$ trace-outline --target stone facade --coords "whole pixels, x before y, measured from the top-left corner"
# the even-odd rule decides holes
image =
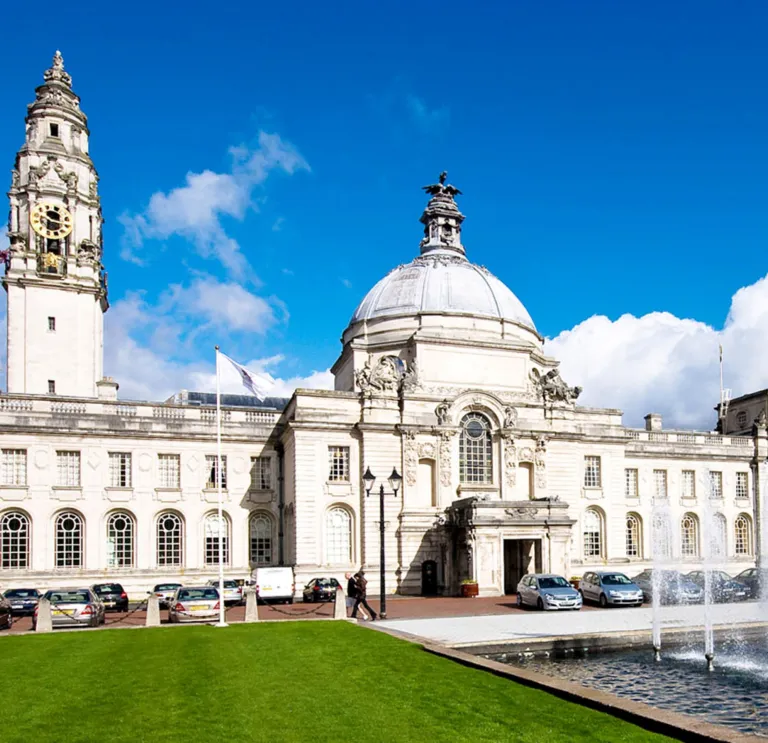
[[[625,428],[618,410],[578,406],[579,388],[565,383],[525,308],[508,288],[483,267],[469,263],[461,237],[463,218],[454,199],[461,193],[442,176],[428,191],[419,256],[379,281],[359,306],[343,335],[333,391],[297,390],[290,400],[251,401],[226,397],[222,414],[228,576],[245,577],[259,564],[294,565],[298,591],[309,578],[365,568],[376,592],[380,563],[379,485],[395,467],[403,476],[396,494],[386,485],[384,508],[387,590],[402,593],[458,593],[462,579],[477,580],[481,596],[511,593],[523,572],[537,570],[572,575],[607,565],[633,575],[649,565],[654,506],[670,514],[677,561],[691,570],[699,566],[709,524],[715,518],[723,533],[718,562],[732,574],[754,564],[759,534],[760,465],[768,455],[768,437],[763,419],[724,433],[665,430],[660,415],[649,415],[645,429]],[[210,399],[185,393],[166,403],[117,401],[117,383],[101,377],[101,322],[108,304],[101,263],[100,210],[83,116],[58,56],[28,115],[27,142],[19,153],[11,191],[10,253],[4,283],[8,293],[9,393],[0,397],[0,585],[47,585],[115,579],[139,595],[154,583],[167,580],[195,581],[215,576],[220,525],[214,517],[217,500],[211,458],[216,452],[216,414]],[[52,242],[31,226],[35,205],[42,199],[65,206],[73,221],[64,252],[45,259]],[[55,308],[57,320],[53,331],[27,307]],[[40,132],[56,119],[61,144]],[[369,467],[378,479],[369,496],[363,474]],[[29,175],[45,161],[54,164],[35,180]],[[50,368],[63,369],[49,395]]]

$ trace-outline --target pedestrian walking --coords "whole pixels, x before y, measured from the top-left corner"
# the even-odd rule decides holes
[[[359,593],[356,577],[349,573],[345,573],[345,577],[347,580],[347,586],[346,607],[353,610],[357,602],[358,593]],[[358,607],[361,617],[365,620],[369,620],[368,616],[362,608]]]
[[[351,614],[352,618],[356,618],[359,609],[361,605],[369,612],[372,621],[376,620],[377,616],[376,612],[371,608],[367,602],[367,581],[362,570],[354,575],[354,580],[356,593],[354,606]]]

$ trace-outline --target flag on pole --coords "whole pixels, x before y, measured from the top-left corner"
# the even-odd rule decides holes
[[[723,348],[721,343],[719,346],[719,354],[720,362],[724,361],[723,360]]]
[[[275,386],[275,381],[269,374],[252,372],[226,355],[219,351],[220,355],[232,364],[239,374],[243,385],[248,391],[259,399],[263,401],[271,388]]]

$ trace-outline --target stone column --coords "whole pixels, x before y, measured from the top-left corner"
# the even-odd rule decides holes
[[[336,590],[333,620],[347,619],[346,608],[346,600],[344,590],[339,586]]]
[[[52,618],[50,600],[41,597],[38,604],[37,617],[35,628],[37,632],[52,632]]]
[[[259,621],[257,595],[255,589],[248,587],[245,591],[246,598],[245,619],[245,623],[253,623]]]
[[[148,596],[146,619],[145,626],[149,627],[152,626],[160,626],[160,618],[159,599],[153,592]]]

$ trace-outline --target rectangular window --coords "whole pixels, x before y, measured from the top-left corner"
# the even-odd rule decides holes
[[[127,488],[132,486],[132,458],[130,453],[109,452],[109,475],[110,487],[123,487]]]
[[[630,498],[636,498],[639,496],[638,483],[638,469],[625,469],[625,497]]]
[[[27,452],[23,449],[2,449],[2,457],[0,461],[0,476],[3,485],[14,486],[23,486],[27,484]]]
[[[710,497],[714,499],[721,499],[723,496],[723,492],[722,471],[710,471]]]
[[[668,495],[667,484],[667,470],[654,470],[653,473],[655,498],[660,499],[666,499]]]
[[[56,394],[55,381],[53,380],[48,380],[48,394],[52,395]]]
[[[584,488],[597,488],[601,487],[601,458],[598,456],[585,456]]]
[[[682,470],[682,497],[691,499],[695,498],[696,493],[695,490],[695,472],[691,470]]]
[[[55,123],[50,123],[49,128],[50,136],[58,138],[60,136],[59,131],[59,124]]]
[[[79,451],[57,451],[57,485],[67,487],[80,487],[81,483],[81,456]]]
[[[207,479],[205,489],[218,489],[218,457],[215,455],[206,455],[206,467]],[[227,489],[227,463],[226,456],[221,456],[222,467],[221,480],[221,489]]]
[[[56,328],[56,322],[55,317],[48,317],[48,330],[52,332],[55,332]]]
[[[349,447],[343,446],[329,446],[329,481],[336,482],[349,482],[350,478],[350,451]]]
[[[748,472],[738,472],[736,475],[736,498],[745,499],[749,498],[748,483]]]
[[[158,463],[159,487],[163,488],[176,489],[180,489],[180,455],[176,454],[158,454]]]
[[[258,490],[270,490],[272,486],[271,479],[271,457],[251,457],[251,489]]]

